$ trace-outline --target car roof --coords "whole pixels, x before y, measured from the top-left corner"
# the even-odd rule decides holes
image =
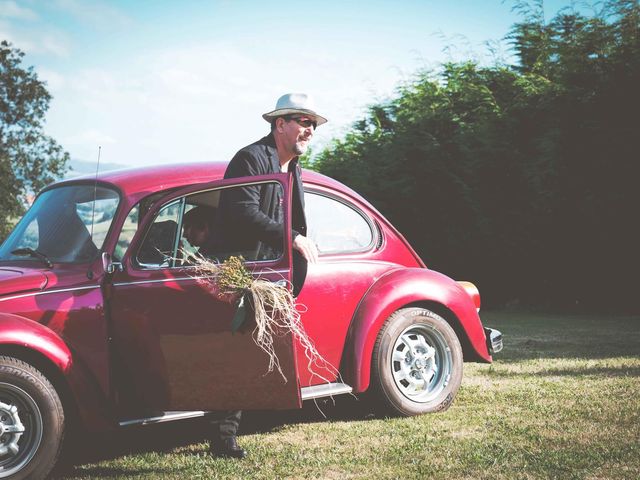
[[[48,188],[64,184],[83,183],[96,180],[101,183],[108,183],[115,186],[127,197],[136,197],[174,188],[219,180],[223,178],[228,162],[194,162],[190,163],[164,164],[151,166],[127,168],[102,172],[97,175],[84,175],[50,185]],[[324,186],[351,196],[375,210],[366,200],[353,190],[338,181],[319,173],[306,169],[302,169],[302,179],[304,183]]]

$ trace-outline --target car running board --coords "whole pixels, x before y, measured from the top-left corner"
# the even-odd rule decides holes
[[[148,425],[193,418],[202,417],[208,412],[204,411],[167,411],[159,415],[151,417],[135,419],[131,419],[120,421],[119,424],[122,427],[138,425]],[[303,401],[317,398],[333,396],[343,394],[347,394],[352,392],[352,387],[343,383],[328,383],[324,384],[301,388],[301,397]]]
[[[324,384],[301,388],[301,397],[303,401],[317,398],[335,396],[333,395],[347,394],[352,392],[352,387],[343,383],[327,383]]]
[[[121,427],[137,425],[148,425],[172,421],[201,417],[208,413],[204,411],[168,411],[156,416],[137,419],[131,419],[118,422]]]

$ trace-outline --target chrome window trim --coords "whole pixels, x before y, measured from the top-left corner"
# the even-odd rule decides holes
[[[58,289],[41,291],[37,292],[32,292],[1,298],[0,297],[0,302],[32,296],[45,295],[45,294],[58,293],[86,290],[100,288],[100,285],[94,285],[92,286],[78,287]]]
[[[190,280],[197,280],[209,278],[205,276],[196,276],[192,277],[188,276],[186,277],[165,278],[161,279],[152,279],[140,280],[124,282],[116,282],[112,284],[115,286],[125,286],[147,284],[175,282]]]
[[[113,285],[117,287],[118,286],[125,286],[147,284],[160,283],[175,282],[189,280],[200,280],[204,279],[211,278],[211,276],[201,275],[199,276],[190,276],[169,278],[155,279],[138,280],[122,282],[114,282]],[[274,273],[282,275],[288,273],[288,270],[272,270],[268,273]]]
[[[147,264],[139,261],[138,256],[140,252],[140,247],[144,245],[151,229],[161,211],[176,204],[179,208],[177,226],[181,223],[181,218],[184,208],[184,197],[174,199],[159,207],[153,219],[147,227],[141,242],[139,242],[137,250],[135,253],[135,257],[132,258],[132,263],[134,266],[139,266],[143,270],[156,270],[166,268],[171,268],[174,261],[171,257],[169,260],[170,265],[154,264]],[[180,231],[177,227],[176,232],[176,238],[174,241],[173,253],[175,254],[176,250],[176,242],[179,242],[180,236]]]
[[[173,258],[170,259],[170,268],[176,267],[176,263],[178,252],[179,247],[182,236],[182,228],[185,211],[186,205],[186,196],[180,197],[180,203],[178,216],[177,229],[173,249]]]

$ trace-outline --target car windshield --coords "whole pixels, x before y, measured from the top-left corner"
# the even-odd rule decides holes
[[[12,261],[21,260],[44,263],[76,263],[89,262],[96,258],[102,246],[116,211],[119,201],[118,192],[104,187],[86,184],[82,185],[62,186],[48,190],[39,195],[32,206],[0,248],[0,261]]]

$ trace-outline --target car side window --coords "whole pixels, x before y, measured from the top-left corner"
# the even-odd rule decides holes
[[[187,266],[193,263],[193,255],[198,254],[219,263],[232,256],[241,256],[247,261],[273,261],[281,258],[283,251],[284,227],[283,188],[278,182],[259,182],[254,184],[225,187],[198,192],[176,199],[160,209],[146,233],[136,256],[137,265],[149,268]],[[255,226],[251,198],[269,199],[267,216],[281,225],[272,226],[261,232]],[[135,231],[139,214],[134,206],[126,220],[116,248],[116,257],[124,253]]]
[[[136,259],[138,264],[145,267],[165,267],[171,265],[176,255],[176,237],[177,233],[179,216],[182,205],[181,201],[177,200],[163,207],[158,213],[147,231],[143,242],[137,253]]]
[[[114,259],[117,261],[121,261],[131,241],[137,230],[139,219],[140,204],[136,204],[130,211],[125,220],[114,251]]]
[[[364,250],[371,246],[374,240],[374,231],[369,221],[356,209],[331,197],[306,191],[305,196],[305,209],[308,226],[308,235],[316,244],[321,254],[350,253]]]
[[[167,194],[167,191],[154,193],[146,197],[133,206],[129,212],[122,227],[114,252],[114,259],[117,261],[121,261],[138,229],[140,221],[158,199]]]

